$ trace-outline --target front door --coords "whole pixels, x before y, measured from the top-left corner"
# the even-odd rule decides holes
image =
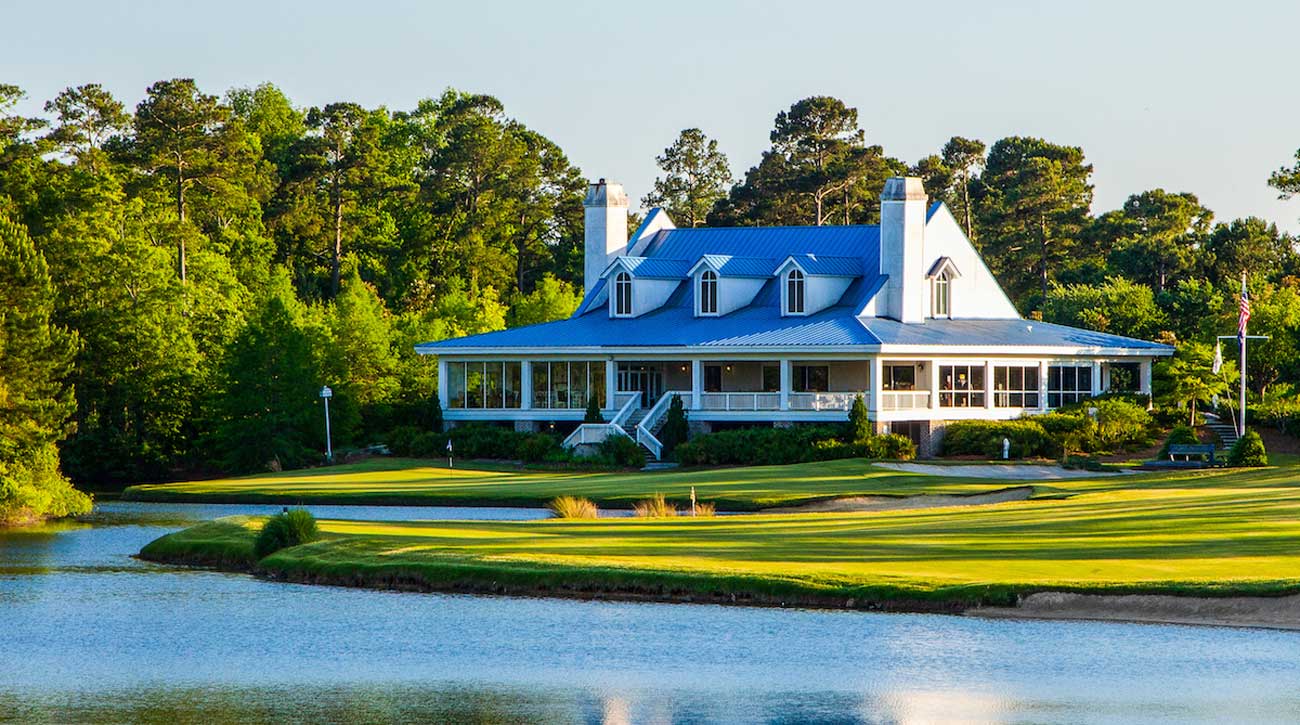
[[[620,392],[639,392],[641,396],[641,407],[647,408],[655,404],[663,394],[663,376],[662,371],[658,366],[632,363],[620,363],[618,370],[618,388]]]

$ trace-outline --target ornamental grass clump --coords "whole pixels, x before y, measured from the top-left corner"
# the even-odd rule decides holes
[[[698,517],[714,517],[716,514],[716,508],[714,503],[710,502],[697,502],[694,506],[693,516]]]
[[[593,502],[585,498],[570,496],[561,496],[549,502],[548,508],[556,519],[593,519],[598,518],[598,508]]]
[[[637,502],[633,506],[635,517],[649,518],[674,517],[679,514],[674,504],[667,502],[663,494],[656,493],[652,498]]]
[[[282,549],[311,542],[319,538],[319,530],[314,516],[308,511],[302,508],[289,510],[268,519],[263,526],[254,544],[254,554],[259,560]]]

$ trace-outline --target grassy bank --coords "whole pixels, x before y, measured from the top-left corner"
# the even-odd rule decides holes
[[[838,606],[951,611],[979,604],[1006,604],[1020,594],[1041,591],[1199,595],[1275,595],[1300,591],[1300,486],[1295,465],[1207,476],[1169,475],[1129,488],[1071,481],[1081,487],[1071,498],[1014,502],[992,506],[853,514],[795,514],[686,519],[502,522],[321,522],[324,540],[278,552],[255,565],[263,575],[297,581],[409,589]],[[256,520],[223,518],[152,542],[142,555],[157,560],[210,563],[250,548]],[[253,566],[250,553],[241,565]]]
[[[782,466],[641,472],[591,473],[536,471],[478,463],[449,470],[445,461],[386,458],[333,467],[204,481],[134,486],[123,492],[126,501],[299,504],[352,504],[540,506],[561,495],[584,496],[605,507],[630,508],[634,502],[660,492],[679,503],[687,501],[692,485],[700,499],[714,502],[720,510],[749,511],[844,496],[984,493],[1022,483],[976,478],[924,476],[887,470],[858,459]],[[1113,479],[1032,482],[1036,496],[1066,495],[1085,488],[1114,486]],[[1132,480],[1161,480],[1217,474],[1148,474]]]

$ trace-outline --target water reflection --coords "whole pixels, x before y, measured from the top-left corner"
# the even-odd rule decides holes
[[[160,566],[129,558],[150,539],[202,517],[265,512],[269,507],[108,504],[86,525],[0,535],[0,722],[475,722],[678,723],[715,722],[1196,722],[1300,720],[1300,635],[1285,632],[1089,623],[989,621],[948,617],[409,594],[278,584],[241,576]],[[451,514],[503,518],[541,513],[507,509],[454,510],[312,507],[318,515],[381,518],[446,518]]]

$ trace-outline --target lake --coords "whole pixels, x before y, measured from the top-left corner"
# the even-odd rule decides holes
[[[151,539],[203,519],[239,513],[275,513],[275,506],[106,503],[87,521],[0,534],[0,723],[133,722],[145,723],[348,722],[606,723],[811,722],[1279,722],[1300,722],[1300,632],[1127,624],[984,620],[962,617],[396,593],[263,582],[249,576],[190,570],[137,561],[130,557]],[[541,518],[546,512],[526,509],[314,506],[316,516],[376,519]]]

